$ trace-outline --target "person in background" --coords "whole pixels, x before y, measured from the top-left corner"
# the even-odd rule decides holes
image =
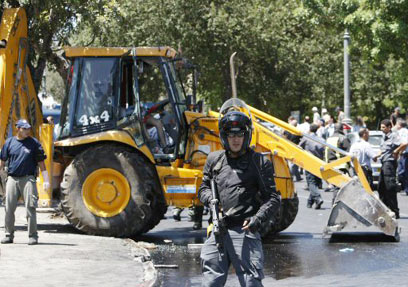
[[[393,127],[397,124],[397,119],[401,117],[400,110],[400,106],[399,108],[398,106],[394,108],[394,112],[390,115],[390,120],[392,124],[392,128]]]
[[[43,148],[38,140],[30,136],[31,125],[24,119],[19,119],[16,125],[17,131],[16,136],[8,138],[1,150],[0,155],[0,169],[4,169],[7,161],[7,175],[5,209],[5,236],[1,241],[2,244],[6,244],[13,243],[14,235],[15,212],[18,200],[20,196],[24,199],[28,224],[29,245],[34,245],[38,243],[36,212],[38,198],[38,194],[36,186],[36,179],[39,165],[44,180],[43,185],[44,191],[50,188],[48,172],[46,170],[44,161],[46,158]]]
[[[362,117],[361,116],[357,116],[356,118],[355,125],[353,126],[353,130],[354,132],[358,132],[362,129],[367,127],[366,126]]]
[[[316,133],[316,135],[324,140],[326,140],[327,136],[325,126],[325,121],[323,119],[319,119],[317,125],[318,125],[318,129]]]
[[[312,208],[313,204],[315,204],[315,209],[320,209],[324,201],[321,196],[319,188],[322,184],[322,180],[318,177],[306,171],[306,179],[307,183],[310,193],[307,203],[307,208]],[[323,159],[324,153],[324,146],[319,143],[305,137],[303,137],[299,145],[304,149],[320,159]],[[317,133],[318,126],[313,123],[310,127],[310,132],[309,134],[313,137],[317,138],[316,131]]]
[[[318,122],[320,119],[321,118],[317,107],[313,107],[312,109],[313,115],[313,122],[314,124],[318,124]]]
[[[54,118],[52,116],[48,116],[46,119],[47,123],[50,124],[54,125]]]
[[[335,128],[334,127],[334,122],[333,117],[327,114],[324,119],[325,121],[325,133],[327,137],[328,138],[332,136],[333,136]]]
[[[400,156],[398,160],[398,164],[397,171],[398,179],[401,184],[402,188],[406,195],[408,195],[408,153],[407,148],[402,151]],[[407,123],[404,119],[399,118],[396,125],[397,131],[402,143],[408,143],[408,134]]]
[[[335,110],[337,114],[337,123],[342,123],[345,117],[345,115],[340,106],[337,106]]]
[[[334,124],[335,130],[333,135],[327,139],[327,143],[344,151],[347,152],[349,151],[351,144],[350,140],[344,135],[343,124],[341,123]],[[345,156],[333,150],[326,147],[325,152],[325,161],[329,163]],[[349,175],[349,165],[346,163],[336,166],[339,171],[345,174]],[[337,195],[339,188],[329,184],[327,189],[324,191],[333,191],[333,197],[332,202],[333,204]]]
[[[305,133],[309,133],[310,127],[310,118],[309,116],[305,116],[304,118],[304,122],[300,124],[298,128],[300,129],[302,133],[307,134]]]
[[[357,158],[369,183],[371,188],[373,189],[373,178],[372,173],[371,160],[375,158],[377,154],[368,142],[369,136],[369,131],[367,128],[363,128],[358,131],[359,138],[356,142],[351,145],[350,150],[350,154]]]
[[[301,181],[302,179],[299,169],[299,168],[297,165],[290,162],[290,171],[292,176],[294,176],[296,181]],[[297,145],[300,143],[301,137],[293,134],[285,130],[283,133],[283,136],[292,142]],[[290,117],[288,120],[290,125],[297,127],[298,124],[296,119],[294,117]]]
[[[198,230],[202,228],[202,219],[204,212],[204,206],[200,205],[191,205],[188,209],[188,215],[190,219],[190,221],[193,221],[193,230]],[[176,221],[181,221],[181,214],[184,209],[184,208],[176,206],[175,206],[172,211],[173,215],[173,219]]]
[[[383,141],[381,145],[381,152],[374,158],[380,158],[382,163],[379,181],[379,187],[378,189],[380,200],[394,212],[397,219],[400,217],[397,198],[397,182],[396,178],[397,160],[399,153],[405,149],[408,144],[402,143],[398,134],[392,131],[392,124],[390,120],[384,119],[381,123],[381,129],[383,133]]]

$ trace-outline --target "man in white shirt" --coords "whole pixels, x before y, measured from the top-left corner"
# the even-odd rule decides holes
[[[369,136],[369,131],[367,128],[363,128],[358,132],[360,139],[350,146],[350,154],[358,159],[358,160],[372,189],[373,187],[373,180],[371,164],[372,158],[375,162],[377,154],[368,142]]]
[[[313,107],[312,109],[313,115],[313,122],[314,124],[318,124],[318,122],[320,119],[321,118],[317,107]]]
[[[305,134],[309,133],[310,127],[310,120],[309,116],[305,116],[304,118],[304,122],[297,127],[302,131],[303,134]]]

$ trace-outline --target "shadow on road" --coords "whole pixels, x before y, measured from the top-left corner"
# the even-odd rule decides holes
[[[376,232],[343,232],[341,233],[333,233],[329,241],[331,243],[337,243],[358,242],[398,242],[395,237],[386,235],[384,233]]]
[[[166,240],[171,240],[174,244],[179,245],[197,244],[204,243],[206,236],[206,229],[196,230],[192,230],[191,227],[182,227],[180,228],[174,228],[165,230],[157,231],[151,231],[145,234],[133,237],[132,239],[136,241],[145,241],[157,244],[167,244]]]
[[[73,225],[67,224],[49,223],[51,224],[37,224],[37,227],[38,231],[43,231],[47,233],[54,233],[59,234],[57,233],[64,234],[84,234],[79,231],[72,226]],[[16,225],[15,228],[16,231],[27,231],[27,226]]]

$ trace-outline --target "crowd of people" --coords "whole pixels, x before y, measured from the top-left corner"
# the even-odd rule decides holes
[[[309,116],[305,116],[303,121],[299,126],[295,117],[289,117],[288,122],[309,136],[301,138],[284,131],[285,137],[326,162],[330,162],[338,159],[345,155],[326,147],[319,142],[324,141],[328,144],[336,147],[357,158],[372,189],[374,189],[372,162],[381,162],[381,168],[377,190],[381,201],[394,212],[397,219],[400,217],[397,198],[400,182],[402,191],[408,196],[408,135],[407,122],[402,116],[400,108],[396,107],[390,117],[381,121],[380,126],[383,136],[379,152],[374,150],[369,141],[370,133],[362,117],[357,115],[352,126],[344,123],[344,113],[340,107],[335,108],[336,118],[332,117],[324,107],[320,115],[318,107],[312,107],[313,121],[312,123]],[[307,188],[311,192],[306,206],[311,209],[314,204],[316,209],[320,209],[323,202],[320,192],[322,188],[322,182],[320,178],[306,171]],[[335,168],[346,175],[352,175],[352,170],[349,164],[344,163]],[[291,165],[291,174],[295,181],[302,180],[298,166]],[[346,135],[345,127],[358,134],[358,139],[352,143]],[[324,191],[333,191],[333,202],[339,189],[327,183],[328,187]]]

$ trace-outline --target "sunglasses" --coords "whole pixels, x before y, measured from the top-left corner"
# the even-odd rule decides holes
[[[245,136],[245,131],[239,131],[241,132],[232,133],[228,133],[227,136],[228,138],[232,138],[236,137],[241,138]]]

